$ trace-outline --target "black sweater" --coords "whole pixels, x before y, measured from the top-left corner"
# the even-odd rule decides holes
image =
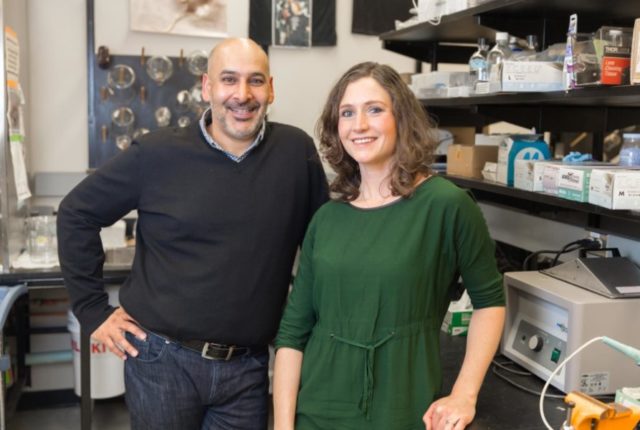
[[[120,290],[120,304],[144,327],[180,340],[198,339],[247,346],[267,344],[275,335],[288,289],[294,257],[312,215],[328,198],[326,179],[312,139],[300,129],[277,123],[268,123],[263,141],[239,164],[207,145],[197,123],[185,129],[173,128],[149,133],[84,180],[66,196],[60,205],[57,218],[60,263],[74,312],[85,329],[92,333],[113,311],[103,287],[102,270],[104,255],[99,235],[100,228],[111,225],[134,209],[138,211],[135,257],[130,275]]]

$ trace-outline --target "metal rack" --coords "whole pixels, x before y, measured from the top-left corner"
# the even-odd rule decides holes
[[[384,48],[423,61],[430,62],[432,70],[436,70],[438,62],[466,63],[475,47],[471,47],[479,37],[494,39],[496,28],[520,37],[536,33],[543,49],[552,44],[565,41],[569,14],[578,13],[580,31],[593,31],[603,25],[632,26],[635,17],[640,16],[640,2],[588,0],[488,0],[477,6],[443,17],[437,26],[424,22],[396,31],[387,32],[380,36]],[[436,98],[420,100],[440,124],[455,126],[465,125],[479,128],[494,121],[508,121],[529,128],[554,132],[569,132],[584,131],[593,133],[593,157],[602,160],[604,135],[608,132],[640,123],[640,86],[627,86],[613,87],[585,87],[565,92],[531,93],[501,93],[462,98]],[[456,177],[447,177],[460,186],[471,189],[479,201],[594,230],[628,237],[636,240],[640,239],[640,214],[628,211],[614,211],[583,203],[570,202],[553,196],[525,191],[479,180]]]

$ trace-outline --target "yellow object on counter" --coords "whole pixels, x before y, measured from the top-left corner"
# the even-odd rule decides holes
[[[566,396],[564,400],[568,404],[573,403],[574,405],[570,423],[574,430],[591,430],[595,428],[599,430],[628,430],[635,429],[640,419],[640,407],[631,406],[629,407],[616,403],[605,404],[583,393],[574,391]]]

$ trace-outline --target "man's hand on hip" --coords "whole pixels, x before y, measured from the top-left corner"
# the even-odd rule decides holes
[[[125,332],[129,332],[143,341],[146,337],[146,333],[140,328],[135,320],[120,306],[92,333],[92,338],[105,344],[109,350],[120,358],[126,360],[127,354],[136,357],[139,352],[125,339]]]

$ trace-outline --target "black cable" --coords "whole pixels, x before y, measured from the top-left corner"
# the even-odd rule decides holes
[[[523,270],[530,270],[529,266],[529,262],[532,258],[536,257],[541,254],[554,254],[559,251],[555,250],[539,250],[541,251],[536,251],[528,255],[523,262]]]
[[[518,383],[513,380],[507,376],[501,373],[497,369],[497,367],[505,368],[501,365],[496,366],[498,363],[493,359],[494,366],[492,366],[492,373],[496,375],[499,378],[521,390],[533,395],[540,396],[541,392],[535,390]],[[611,394],[606,394],[602,395],[591,395],[591,397],[604,402],[608,400],[614,400],[615,395]],[[564,399],[566,395],[559,395],[546,393],[544,398],[549,398]],[[515,374],[513,369],[508,369],[504,369]],[[521,376],[533,376],[533,374],[527,372],[529,374]]]
[[[510,373],[521,376],[530,376],[533,374],[527,371],[518,370],[507,367],[507,365],[514,365],[516,364],[512,361],[508,361],[503,363],[501,363],[494,359],[492,362],[494,365]]]
[[[574,251],[580,249],[584,248],[589,249],[599,249],[601,246],[600,242],[594,239],[582,239],[570,243],[564,246],[563,248],[555,257],[552,264],[552,267],[557,265],[560,255],[566,253]],[[572,248],[568,248],[572,245],[577,245]]]
[[[523,270],[530,270],[529,263],[531,259],[536,258],[542,254],[554,254],[555,256],[552,263],[552,267],[557,265],[559,260],[560,255],[575,251],[583,248],[590,249],[599,249],[601,246],[600,242],[594,239],[581,239],[566,244],[559,250],[541,250],[533,252],[527,256],[523,262]],[[535,268],[537,269],[537,264]]]
[[[518,388],[527,393],[539,396],[541,395],[541,392],[532,389],[516,382],[511,379],[505,375],[497,371],[496,366],[492,366],[492,371],[496,376],[510,384]],[[564,399],[565,395],[558,395],[546,393],[544,398],[549,398]]]

